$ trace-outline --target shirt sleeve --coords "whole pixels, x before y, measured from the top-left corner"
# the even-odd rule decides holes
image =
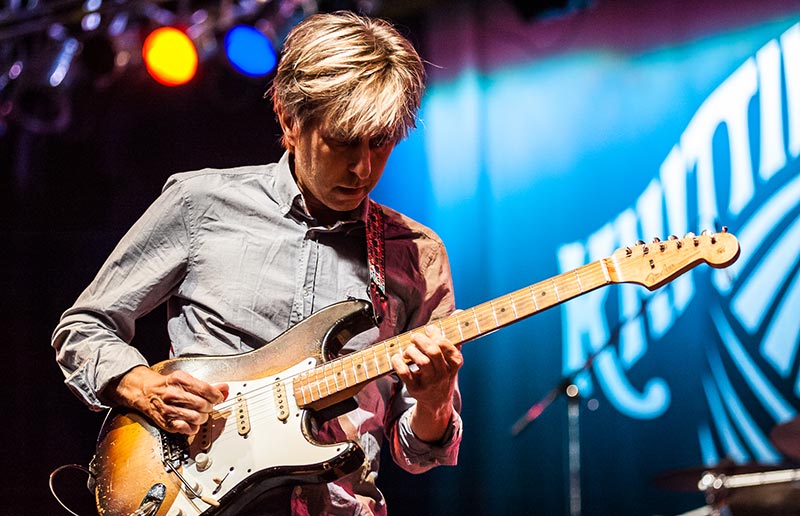
[[[94,410],[107,408],[100,394],[109,382],[138,365],[147,365],[146,358],[130,344],[135,334],[135,321],[167,299],[185,274],[190,258],[190,228],[186,221],[190,206],[186,201],[181,184],[172,181],[116,246],[92,282],[83,292],[72,307],[63,314],[53,334],[52,345],[56,352],[56,359],[66,378],[65,383],[84,403]]]
[[[454,410],[450,423],[442,439],[434,443],[423,441],[414,434],[410,424],[410,414],[416,400],[411,398],[402,382],[398,382],[396,392],[393,398],[388,416],[390,422],[394,417],[394,422],[386,426],[393,459],[402,468],[411,473],[422,473],[436,466],[456,464],[462,435],[461,402],[460,392],[457,383],[452,401]],[[429,322],[451,314],[455,308],[451,272],[445,248],[441,241],[436,238],[431,240],[430,253],[420,265],[421,286],[423,301],[419,308],[412,316],[409,322],[409,329],[423,326]]]

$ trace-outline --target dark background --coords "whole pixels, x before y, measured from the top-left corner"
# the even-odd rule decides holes
[[[48,492],[48,475],[62,464],[88,465],[104,414],[89,412],[65,387],[48,341],[59,317],[89,282],[115,244],[158,193],[170,173],[206,167],[225,167],[275,161],[280,155],[279,130],[268,102],[261,98],[270,78],[246,79],[232,72],[222,59],[211,59],[202,65],[194,82],[179,88],[162,88],[140,68],[129,68],[111,84],[100,89],[77,83],[69,92],[71,123],[64,131],[34,132],[13,116],[0,119],[0,322],[6,354],[3,392],[9,401],[2,450],[4,457],[0,493],[0,516],[67,514]],[[480,368],[481,347],[496,346],[514,358],[511,345],[491,337],[469,349],[463,383],[467,431],[458,468],[440,468],[422,476],[405,475],[386,459],[379,481],[393,516],[452,513],[489,514],[499,499],[523,514],[566,514],[566,401],[560,397],[522,439],[513,442],[481,422],[493,418],[496,427],[511,422],[560,378],[558,346],[541,350],[542,362],[521,359],[504,378],[490,378]],[[435,79],[454,77],[460,70],[458,44],[474,35],[454,24],[451,34],[430,34],[430,17],[440,26],[456,10],[466,6],[477,23],[498,4],[532,30],[501,32],[489,44],[483,32],[477,37],[475,62],[487,72],[506,63],[533,60],[567,49],[617,50],[635,55],[730,30],[798,11],[796,1],[602,1],[563,38],[548,17],[535,28],[542,11],[566,2],[406,1],[384,2],[375,14],[389,17],[402,26],[423,56],[452,56],[452,63],[440,58],[428,70]],[[695,427],[686,423],[686,413],[677,410],[656,421],[636,421],[609,411],[584,412],[582,442],[587,457],[595,458],[583,477],[584,494],[596,504],[584,507],[586,514],[672,514],[704,504],[699,493],[675,494],[654,488],[645,477],[657,471],[694,464],[696,442]],[[650,352],[649,363],[671,360],[673,394],[677,400],[700,399],[695,378],[682,378],[684,365],[704,361],[702,344],[688,345],[705,321],[694,311],[677,324],[670,343],[686,354],[677,354],[665,344]],[[165,312],[159,308],[139,322],[135,341],[152,361],[166,358]],[[54,485],[67,504],[83,516],[93,513],[93,502],[82,472],[69,469],[58,476]],[[474,274],[461,292],[481,291],[476,303],[495,287],[481,268],[486,251],[476,246],[473,252],[450,257]],[[560,327],[554,310],[537,318],[543,328]],[[557,343],[559,337],[528,332],[519,344],[550,339]],[[480,484],[479,468],[496,475],[491,488]],[[630,373],[637,385],[652,377],[652,369]],[[615,198],[602,205],[613,214],[628,200]],[[513,392],[514,400],[499,409],[494,396]],[[643,185],[651,178],[640,171],[628,180]],[[653,139],[653,145],[672,145],[675,135]],[[342,2],[322,2],[320,9],[349,7]],[[625,482],[632,470],[638,477],[637,491]],[[656,163],[666,154],[667,147],[652,149]],[[637,510],[625,513],[627,499],[639,503]],[[611,114],[628,107],[597,105]],[[675,110],[692,113],[696,106],[675,105]],[[764,415],[758,423],[767,429],[774,422]],[[491,233],[491,219],[478,226]],[[508,474],[508,490],[498,489]],[[534,281],[547,276],[537,270]],[[641,506],[659,508],[643,513]],[[680,129],[687,121],[671,122]]]
[[[67,131],[36,135],[12,118],[0,138],[0,233],[3,242],[0,257],[0,327],[5,328],[6,374],[0,375],[9,405],[3,456],[0,507],[1,516],[67,514],[48,493],[48,474],[64,464],[88,465],[104,414],[91,412],[67,390],[48,340],[60,316],[89,282],[121,236],[159,193],[167,177],[174,172],[207,167],[223,167],[276,161],[283,152],[279,144],[280,131],[268,101],[261,98],[271,77],[248,79],[234,72],[220,59],[201,66],[194,81],[180,88],[166,88],[153,81],[142,68],[129,70],[107,88],[75,88],[70,92],[72,121]],[[394,514],[426,514],[416,506],[433,479],[417,480],[399,471],[389,460],[382,486],[389,496]],[[160,307],[139,321],[135,342],[153,362],[167,358],[166,312]],[[53,484],[68,506],[83,516],[93,513],[93,497],[85,487],[85,473],[70,468],[58,474]],[[411,10],[400,13],[407,26],[416,22]]]

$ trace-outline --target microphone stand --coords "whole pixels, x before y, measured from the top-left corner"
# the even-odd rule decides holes
[[[639,311],[635,314],[618,323],[612,330],[607,340],[598,348],[589,354],[581,367],[562,377],[558,383],[540,400],[532,405],[513,425],[511,429],[512,436],[516,437],[531,423],[536,419],[562,394],[566,394],[568,401],[567,413],[568,419],[568,458],[569,480],[569,502],[570,516],[581,516],[580,455],[580,429],[579,425],[580,413],[580,393],[575,381],[576,376],[589,369],[598,355],[618,340],[620,332],[625,325],[644,314],[649,299],[642,299]]]

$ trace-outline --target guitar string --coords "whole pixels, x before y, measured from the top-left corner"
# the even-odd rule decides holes
[[[572,298],[607,284],[617,282],[609,277],[609,265],[617,275],[618,262],[612,258],[605,258],[590,263],[479,305],[469,310],[455,313],[437,322],[444,335],[452,335],[455,340],[456,331],[462,343],[488,332],[482,329],[481,321],[489,317],[490,324],[484,326],[491,331],[554,306]],[[312,399],[311,403],[347,389],[367,382],[391,372],[393,368],[388,358],[389,354],[388,343],[393,342],[399,345],[397,349],[404,350],[404,343],[410,342],[410,335],[422,329],[415,329],[364,349],[356,353],[335,359],[251,390],[238,393],[236,397],[218,404],[212,414],[213,418],[225,417],[222,412],[249,400],[255,402],[273,392],[276,383],[291,384],[291,393],[297,401],[298,393],[294,388],[308,389]],[[277,411],[270,404],[261,405],[257,403],[253,406],[253,418],[263,414],[271,418]],[[503,312],[508,306],[515,315],[511,318],[506,318],[501,325],[495,304],[500,305]],[[552,285],[555,296],[550,296],[545,307],[539,307],[536,294],[540,292],[543,298],[549,293],[548,284]],[[529,303],[528,295],[534,303],[534,309],[526,311],[522,317],[518,316],[517,306]],[[365,355],[371,350],[377,374],[372,376],[369,372]],[[477,327],[473,330],[468,328],[470,321],[462,325],[461,318],[468,317],[471,312]],[[364,365],[363,380],[359,379],[358,371],[361,365],[355,363],[359,357]],[[385,361],[378,359],[376,352],[380,349],[387,357]],[[337,378],[340,374],[345,383],[344,389],[339,386]],[[304,375],[304,384],[296,386],[294,381]],[[584,289],[582,278],[589,281],[588,289]],[[320,397],[316,399],[313,391],[315,386]],[[468,332],[468,339],[463,338],[466,325]],[[333,373],[334,388],[329,387]],[[520,300],[514,296],[522,296],[525,292],[529,293]],[[323,381],[326,394],[322,394]],[[564,292],[568,297],[562,299]]]
[[[543,308],[539,308],[534,291],[546,293],[545,285],[550,282],[555,288],[557,296],[564,287],[568,287],[571,280],[577,283],[578,291],[576,295],[580,295],[612,281],[607,276],[607,265],[617,266],[611,257],[594,261],[572,270],[534,284],[501,297],[476,306],[466,312],[471,312],[480,326],[480,320],[489,314],[498,322],[498,315],[494,305],[495,301],[499,304],[504,297],[510,300],[514,317],[503,325],[520,320],[517,311],[514,296],[528,291],[535,305],[534,309],[525,314],[523,318],[553,306],[576,296],[572,295],[565,299],[559,299],[554,303],[550,303]],[[299,376],[306,375],[307,379],[306,387],[321,389],[320,382],[324,380],[327,394],[330,395],[330,376],[322,370],[322,379],[318,378],[318,372],[322,369],[335,370],[338,365],[340,370],[345,376],[346,383],[350,374],[345,370],[344,361],[348,358],[352,361],[358,354],[364,362],[363,353],[384,346],[383,352],[388,353],[385,347],[386,343],[393,341],[401,342],[410,340],[410,335],[421,328],[404,333],[353,354],[326,362],[311,369],[292,374],[282,381],[294,384],[294,380]],[[445,334],[451,334],[455,337],[457,329],[459,337],[463,336],[464,328],[459,320],[465,311],[455,313],[437,322]],[[377,376],[372,377],[366,369],[364,381],[358,379],[358,374],[354,373],[355,381],[352,385],[357,385],[391,372],[393,368],[388,361],[383,365],[386,369],[376,368],[378,372]],[[237,403],[235,399],[225,401],[215,406],[215,412],[226,410]],[[270,388],[269,384],[254,390],[242,392],[241,397],[248,398],[262,388]],[[583,288],[581,277],[588,280],[596,280],[591,282],[588,291]],[[479,330],[469,338],[476,338],[487,332]],[[334,377],[335,392],[342,392],[339,387]],[[502,325],[496,323],[489,331],[493,331]],[[616,250],[614,254],[622,252],[621,248]],[[313,378],[309,371],[314,371]],[[401,344],[400,351],[404,349]],[[464,342],[468,339],[460,339]],[[661,248],[662,253],[666,250]],[[345,389],[350,386],[346,384]]]
[[[305,374],[305,384],[299,386],[301,390],[306,388],[312,391],[316,387],[321,395],[322,382],[327,396],[366,382],[393,371],[388,358],[388,343],[395,342],[402,351],[404,342],[410,341],[410,337],[417,329],[399,335],[353,354],[338,358],[311,369],[298,372],[276,381],[268,383],[251,390],[237,393],[237,397],[217,405],[213,414],[214,420],[224,416],[223,411],[238,404],[240,395],[247,404],[249,418],[254,422],[275,417],[278,412],[272,404],[260,404],[260,399],[273,393],[277,382],[291,383],[291,394],[297,397],[294,380]],[[480,337],[483,333],[480,322],[488,317],[495,323],[484,326],[492,330],[519,320],[516,306],[531,302],[525,298],[530,296],[535,308],[526,312],[523,318],[558,304],[563,301],[559,292],[569,294],[565,300],[587,292],[582,284],[586,280],[590,291],[611,281],[599,261],[587,264],[575,270],[538,283],[442,319],[438,323],[443,333],[462,336],[464,330],[461,318],[469,319],[471,314],[478,326],[468,338]],[[548,283],[553,286],[556,302],[550,302],[542,308],[535,299],[537,292],[548,293]],[[377,375],[370,375],[368,367],[361,371],[364,376],[363,380],[359,378],[358,359],[366,366],[366,354],[372,351]],[[500,323],[496,306],[513,309],[514,315]],[[221,442],[235,437],[231,431],[219,436]],[[341,373],[346,387],[341,389],[336,378]],[[380,349],[381,355],[386,354],[388,359],[379,360],[376,351]],[[335,386],[331,390],[331,378]]]
[[[308,370],[304,370],[251,390],[245,390],[215,406],[212,415],[217,415],[239,404],[238,398],[257,400],[259,396],[270,394],[278,382],[294,385],[294,381],[298,376],[306,375],[307,384],[300,387],[323,389],[322,383],[326,392],[323,398],[392,372],[393,368],[388,361],[375,360],[378,375],[373,375],[367,370],[363,372],[366,379],[360,380],[352,365],[359,357],[364,358],[363,354],[376,351],[383,346],[381,353],[387,353],[386,344],[394,340],[401,344],[398,348],[403,351],[403,341],[410,341],[410,335],[421,330],[416,329],[396,336],[354,353],[326,362]],[[440,327],[445,334],[463,334],[464,328],[459,318],[467,317],[471,312],[478,321],[489,317],[497,320],[497,311],[494,305],[501,305],[502,298],[508,298],[514,308],[522,300],[514,300],[514,296],[528,290],[533,294],[533,288],[551,282],[556,282],[558,278],[565,279],[560,276],[540,282],[467,310],[453,314],[439,321]],[[596,261],[568,273],[581,271],[585,273],[580,276],[587,280],[602,278],[601,282],[590,282],[591,285],[601,285],[605,283],[605,278]],[[344,376],[345,388],[339,387],[336,378],[330,376],[331,372],[341,372]],[[534,310],[522,317],[524,317],[553,306],[556,302],[538,310]],[[520,320],[516,314],[506,324]],[[579,293],[584,293],[581,282],[577,282]],[[470,338],[478,337],[487,331],[479,331]],[[561,281],[561,289],[565,289],[566,281]],[[348,360],[352,363],[349,366],[343,363]],[[491,331],[502,325],[495,324]],[[318,378],[318,372],[322,372],[322,378]],[[329,387],[332,380],[335,387]],[[554,283],[557,290],[559,289],[558,283]],[[347,382],[354,379],[352,383]],[[292,394],[297,395],[293,390]]]

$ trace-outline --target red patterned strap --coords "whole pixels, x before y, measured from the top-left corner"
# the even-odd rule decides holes
[[[368,207],[366,233],[367,241],[367,249],[370,278],[369,292],[371,299],[375,321],[379,324],[386,312],[387,300],[385,278],[384,226],[384,215],[379,205],[370,198]]]

